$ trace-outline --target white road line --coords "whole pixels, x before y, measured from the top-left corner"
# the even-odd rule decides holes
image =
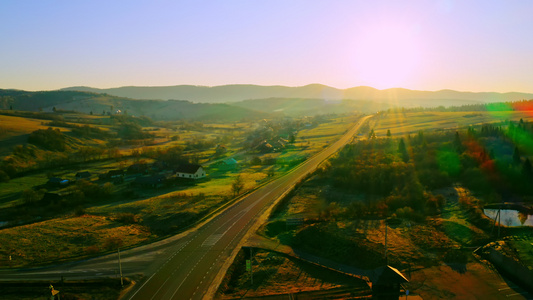
[[[170,260],[171,259],[169,259],[153,274],[148,278],[130,298],[131,300],[148,282],[149,281],[150,281]],[[174,255],[175,255],[185,248],[191,241],[187,241],[182,247],[178,249]],[[181,267],[181,264],[180,265]],[[153,300],[153,297],[152,298]]]
[[[197,263],[189,272],[182,281],[176,289],[175,291],[170,298],[170,299],[174,298],[175,295],[183,284],[187,279],[189,275],[193,272],[196,267]],[[204,254],[198,261],[199,262],[205,257],[208,252],[207,250]]]
[[[203,247],[208,246],[212,246],[218,242],[226,232],[218,234],[213,234],[206,239],[202,244],[201,246]]]
[[[148,282],[149,281],[156,275],[154,274],[158,274],[156,273],[155,273],[151,276],[149,277],[151,278],[147,278],[149,279],[145,281],[140,287],[130,298],[131,299],[145,286]]]

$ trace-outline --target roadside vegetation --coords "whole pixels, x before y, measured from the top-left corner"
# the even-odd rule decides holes
[[[276,252],[253,249],[253,258],[250,265],[253,270],[253,279],[250,275],[250,271],[246,271],[246,261],[249,257],[249,248],[238,253],[233,265],[222,282],[217,295],[216,299],[239,299],[251,297],[262,297],[272,295],[291,295],[295,297],[322,298],[333,298],[340,299],[358,296],[362,299],[372,298],[370,289],[365,281],[359,278],[292,258]]]
[[[114,300],[119,298],[122,290],[120,279],[112,278],[93,280],[68,280],[38,281],[0,282],[0,287],[2,290],[2,299],[7,300],[23,300],[50,299],[51,295],[51,291],[50,286],[53,286],[54,290],[59,291],[59,295],[61,299],[69,300],[88,299]],[[124,286],[127,287],[131,285],[130,279],[124,279]]]

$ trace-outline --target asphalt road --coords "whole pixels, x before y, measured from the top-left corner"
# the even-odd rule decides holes
[[[257,220],[275,201],[308,173],[314,171],[321,162],[336,152],[344,145],[349,142],[367,117],[364,117],[343,136],[337,141],[293,170],[288,174],[273,181],[246,196],[220,214],[198,228],[160,242],[128,250],[121,253],[123,271],[124,275],[144,274],[148,277],[140,282],[126,295],[125,299],[195,299],[210,298],[213,284],[219,282],[236,251],[245,236]],[[116,253],[99,258],[48,268],[12,271],[8,270],[0,271],[0,279],[52,279],[56,280],[63,276],[68,279],[116,276],[118,267]]]

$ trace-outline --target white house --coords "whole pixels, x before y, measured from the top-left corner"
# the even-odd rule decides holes
[[[206,175],[206,173],[202,166],[198,164],[181,164],[175,171],[176,177],[184,178],[197,179],[204,178]]]

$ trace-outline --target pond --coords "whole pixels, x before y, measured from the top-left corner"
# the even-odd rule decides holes
[[[500,218],[502,225],[509,226],[533,226],[533,215],[529,215],[525,213],[522,213],[516,210],[512,209],[501,209],[501,218]],[[490,218],[494,220],[498,212],[498,209],[484,209],[484,213]]]

